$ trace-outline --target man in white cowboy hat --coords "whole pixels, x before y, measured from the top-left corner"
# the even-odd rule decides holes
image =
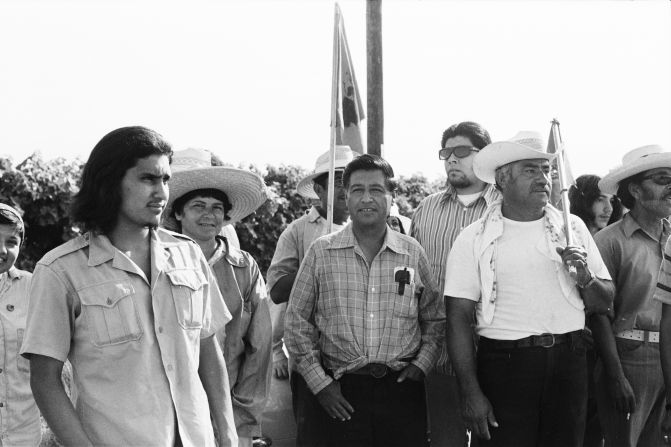
[[[426,197],[416,209],[412,219],[411,234],[424,248],[430,260],[432,269],[440,290],[444,290],[445,268],[451,247],[460,231],[481,217],[489,205],[501,196],[494,186],[479,179],[473,172],[473,159],[478,152],[492,141],[488,131],[478,123],[466,121],[449,126],[442,134],[439,159],[443,161],[447,179],[445,190]],[[427,377],[426,384],[432,446],[465,446],[469,443],[465,427],[461,417],[457,382],[453,374],[447,354],[447,348],[443,340],[440,355],[435,368]]]
[[[623,157],[622,164],[609,172],[599,183],[600,191],[609,194],[615,194],[630,211],[619,221],[595,234],[596,243],[615,283],[616,291],[613,310],[608,316],[600,315],[591,318],[591,326],[600,360],[595,369],[595,391],[599,415],[607,446],[662,446],[661,422],[665,414],[665,389],[660,361],[660,321],[662,317],[662,302],[671,302],[665,299],[654,299],[659,291],[656,286],[663,255],[663,249],[669,237],[670,230],[668,217],[671,213],[671,153],[656,144],[633,149]]]
[[[233,246],[220,234],[224,225],[231,225],[255,211],[266,199],[266,189],[261,177],[249,171],[221,166],[212,167],[210,163],[210,153],[199,148],[174,152],[173,165],[180,168],[174,170],[170,183],[170,198],[166,207],[165,218],[183,234],[192,238],[201,248],[213,272],[222,295],[233,318],[217,335],[223,350],[228,372],[234,416],[240,447],[251,447],[253,437],[261,437],[261,418],[269,389],[271,354],[271,323],[267,300],[266,286],[257,264],[250,254]]]
[[[302,197],[320,201],[311,207],[308,213],[288,225],[279,238],[274,255],[267,273],[267,283],[271,298],[279,307],[272,306],[274,341],[273,356],[275,376],[279,378],[286,378],[289,370],[288,362],[282,348],[283,344],[281,338],[284,332],[284,313],[295,278],[306,251],[313,241],[329,232],[327,225],[327,210],[329,159],[331,152],[327,151],[318,157],[315,164],[315,169],[298,183],[297,191]],[[319,407],[313,396],[308,392],[306,387],[297,385],[296,381],[300,381],[300,375],[292,374],[291,383],[294,417],[297,425],[297,441],[306,445],[311,445],[311,440],[315,436],[314,427],[305,420]],[[341,229],[349,215],[345,200],[345,193],[342,183],[342,172],[346,165],[354,158],[354,154],[349,146],[335,146],[335,167],[333,217],[333,232]]]
[[[309,447],[388,446],[426,446],[426,409],[424,377],[432,368],[438,355],[445,324],[444,309],[424,251],[413,238],[391,230],[386,221],[395,187],[393,168],[383,158],[365,153],[348,164],[343,175],[351,221],[340,231],[321,237],[311,245],[299,270],[289,302],[285,325],[285,339],[290,353],[296,361],[298,371],[312,394],[316,395],[320,405],[310,421],[317,427],[317,436]]]
[[[455,241],[447,262],[445,290],[448,320],[447,329],[448,350],[461,390],[463,416],[466,424],[483,445],[524,447],[529,446],[549,446],[566,447],[582,445],[585,420],[587,384],[585,349],[582,338],[586,311],[606,312],[612,301],[613,289],[608,272],[584,223],[575,216],[570,217],[574,244],[566,247],[563,218],[560,212],[549,204],[552,154],[544,153],[545,143],[537,132],[520,132],[510,140],[489,144],[476,155],[473,165],[475,174],[484,182],[496,184],[503,198],[493,203],[480,219],[462,231]],[[472,317],[475,312],[478,341],[477,360],[473,344]],[[569,265],[576,269],[574,276],[569,273]]]
[[[119,128],[104,136],[92,151],[82,173],[81,186],[73,201],[72,216],[87,232],[51,251],[38,262],[33,275],[25,336],[20,351],[30,359],[32,390],[39,408],[53,432],[64,445],[83,446],[101,445],[120,446],[237,446],[225,362],[215,334],[232,318],[200,248],[189,238],[157,227],[167,202],[172,148],[158,132],[139,126]],[[73,406],[65,391],[60,376],[66,359],[71,361],[76,398]],[[218,443],[214,436],[213,421],[218,435]]]

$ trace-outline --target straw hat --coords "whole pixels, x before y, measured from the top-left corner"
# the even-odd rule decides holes
[[[211,166],[211,153],[201,149],[187,149],[174,152],[171,167],[172,175],[169,181],[169,200],[163,215],[164,220],[175,220],[171,215],[174,201],[188,192],[199,189],[217,189],[223,191],[230,201],[232,208],[228,214],[230,218],[224,221],[224,225],[231,224],[240,220],[253,212],[267,200],[266,188],[262,178],[258,175],[252,172],[240,169],[218,166]]]
[[[319,156],[316,162],[314,171],[299,182],[296,189],[301,196],[311,199],[317,199],[319,198],[315,192],[313,186],[313,181],[316,177],[329,172],[330,152],[328,151]],[[349,146],[341,146],[339,145],[335,147],[335,169],[340,170],[344,169],[348,163],[354,159],[354,154]]]
[[[476,176],[485,182],[495,184],[495,173],[496,169],[509,163],[521,160],[530,159],[546,159],[550,160],[554,158],[556,154],[547,153],[545,141],[539,132],[532,131],[520,131],[508,141],[493,142],[486,146],[475,155],[473,161],[473,170]]]
[[[671,168],[671,153],[664,148],[658,145],[647,145],[632,150],[626,153],[623,157],[621,165],[613,169],[598,182],[599,189],[604,193],[609,194],[616,194],[620,182],[627,178],[650,169],[665,167]]]

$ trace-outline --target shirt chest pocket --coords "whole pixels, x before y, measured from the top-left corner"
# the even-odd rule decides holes
[[[395,289],[393,294],[394,304],[393,312],[395,317],[414,319],[418,319],[418,299],[415,294],[415,283],[413,282],[409,284],[405,284],[402,291],[403,293],[399,295],[398,283],[395,284]]]
[[[208,283],[203,273],[198,270],[174,270],[166,273],[172,286],[171,289],[175,307],[177,320],[180,326],[185,329],[199,329],[203,327],[204,300],[203,291],[204,286]]]
[[[119,344],[140,339],[143,334],[132,285],[127,282],[111,282],[89,287],[79,291],[79,296],[82,306],[82,311],[92,343],[96,346],[101,347]]]

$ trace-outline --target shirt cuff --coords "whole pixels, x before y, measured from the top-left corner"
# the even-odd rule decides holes
[[[423,352],[421,349],[416,358],[411,361],[411,365],[412,364],[420,368],[423,372],[425,376],[431,371],[435,363],[435,358],[433,361],[431,358],[432,356],[428,354],[425,350]]]
[[[334,382],[332,378],[326,374],[321,365],[317,364],[313,364],[306,369],[308,370],[303,370],[304,368],[299,367],[299,371],[302,375],[308,386],[311,392],[315,395],[318,393],[332,382]]]

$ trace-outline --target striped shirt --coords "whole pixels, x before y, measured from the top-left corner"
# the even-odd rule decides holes
[[[320,238],[310,247],[300,268],[289,301],[285,323],[285,342],[292,358],[296,359],[298,370],[304,378],[312,392],[316,394],[334,380],[326,374],[325,369],[332,370],[334,379],[371,363],[383,363],[395,370],[402,370],[409,362],[417,366],[426,374],[433,368],[444,336],[445,317],[444,308],[430,270],[425,252],[417,242],[409,237],[388,229],[381,249],[369,266],[349,224],[342,230]],[[401,291],[395,279],[396,272],[405,268],[410,272],[410,282]]]
[[[493,185],[488,185],[483,191],[480,197],[468,205],[462,204],[458,198],[455,188],[448,183],[446,190],[426,197],[418,206],[413,216],[411,228],[411,234],[425,250],[429,260],[433,276],[436,280],[441,294],[445,286],[445,274],[448,256],[454,242],[460,232],[466,227],[480,218],[491,203],[500,198],[500,194]],[[450,373],[446,343],[443,341],[439,358],[435,367],[439,372]]]

